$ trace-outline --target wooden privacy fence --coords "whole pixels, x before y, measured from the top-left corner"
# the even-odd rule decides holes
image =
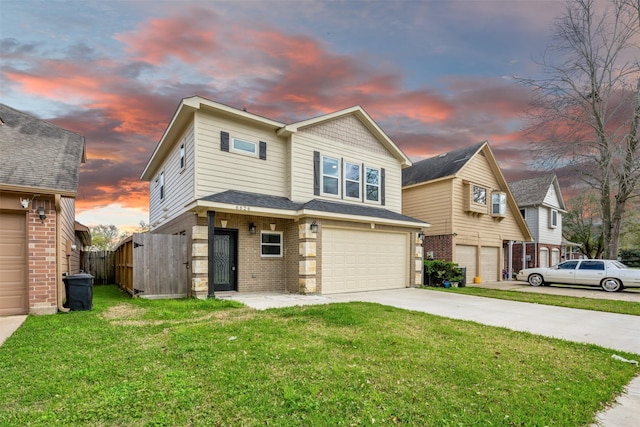
[[[186,236],[142,233],[135,233],[120,244],[116,251],[115,259],[116,283],[132,295],[155,297],[169,296],[174,297],[185,297],[189,295],[190,286],[189,285]]]
[[[93,282],[95,284],[112,284],[116,283],[115,258],[115,251],[83,251],[81,254],[80,265],[80,269],[94,277]]]

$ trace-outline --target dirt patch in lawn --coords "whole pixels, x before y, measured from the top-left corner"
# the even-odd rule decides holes
[[[118,319],[127,319],[127,320],[140,318],[146,313],[146,309],[139,307],[134,306],[130,304],[118,304],[120,305],[113,306],[100,315],[103,319],[111,321]]]

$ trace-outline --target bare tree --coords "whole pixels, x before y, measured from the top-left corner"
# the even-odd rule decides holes
[[[567,240],[571,242],[580,244],[579,249],[582,254],[589,258],[599,258],[603,255],[604,247],[602,228],[602,221],[599,216],[598,203],[599,203],[597,194],[590,192],[582,192],[568,201],[569,210],[563,217],[563,237]]]
[[[605,257],[615,259],[618,253],[619,243],[626,207],[630,199],[639,195],[640,165],[640,149],[638,143],[638,129],[640,122],[640,65],[638,57],[640,50],[640,0],[567,0],[565,14],[556,21],[554,40],[539,64],[543,67],[545,79],[517,79],[534,90],[534,99],[529,113],[531,121],[528,131],[534,141],[536,157],[542,167],[557,166],[572,167],[587,184],[598,192]]]

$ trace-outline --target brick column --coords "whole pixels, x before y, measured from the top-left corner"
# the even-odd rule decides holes
[[[424,267],[423,258],[424,250],[422,244],[422,239],[418,237],[417,233],[414,235],[412,232],[412,236],[415,236],[413,245],[414,249],[414,268],[415,272],[414,277],[414,286],[419,286],[423,284],[423,271]]]
[[[317,271],[316,267],[317,233],[312,233],[309,223],[302,223],[298,225],[299,253],[300,258],[299,263],[299,292],[303,294],[317,293],[317,286],[316,275]]]
[[[192,257],[191,261],[192,271],[191,293],[193,297],[200,299],[208,299],[208,226],[192,226]]]
[[[28,217],[28,233],[29,237],[28,248],[28,287],[29,309],[30,314],[53,314],[57,312],[57,273],[56,269],[57,259],[56,220],[56,212],[52,201],[39,202],[39,205],[44,204],[45,208],[46,219],[41,220],[35,209],[30,211]]]

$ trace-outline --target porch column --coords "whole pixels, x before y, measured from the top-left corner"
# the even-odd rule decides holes
[[[508,279],[511,280],[513,279],[513,259],[512,261],[513,253],[513,245],[514,241],[513,240],[509,240],[508,259]]]
[[[299,292],[303,294],[312,294],[318,292],[316,279],[317,271],[316,257],[317,253],[317,237],[319,226],[314,222],[314,226],[315,232],[311,230],[311,223],[301,223],[298,225],[299,237],[299,270],[298,274],[299,280]]]
[[[208,223],[208,267],[211,267],[213,261],[215,256],[214,240],[215,232],[215,211],[207,211]],[[208,294],[207,296],[211,298],[215,297],[214,286],[214,268],[208,268]]]

